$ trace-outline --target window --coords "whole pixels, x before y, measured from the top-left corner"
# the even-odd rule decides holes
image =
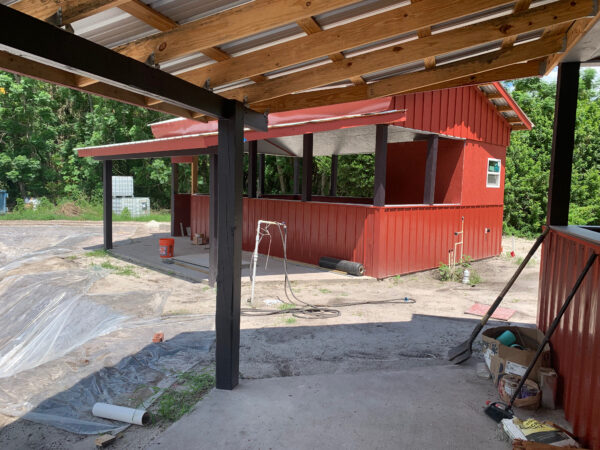
[[[501,164],[501,160],[489,158],[487,165],[487,174],[486,187],[500,188]]]

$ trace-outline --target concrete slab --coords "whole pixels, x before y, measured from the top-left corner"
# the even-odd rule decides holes
[[[118,258],[194,282],[206,283],[208,279],[208,245],[194,245],[188,237],[175,237],[174,253],[175,257],[171,261],[159,257],[158,243],[160,238],[171,237],[169,233],[157,232],[148,236],[140,237],[114,242],[113,254]],[[346,279],[361,280],[373,280],[369,277],[356,277],[337,271],[327,269],[299,262],[288,261],[287,267],[288,273],[293,280],[341,281]],[[266,255],[260,255],[257,270],[257,282],[283,282],[284,266],[282,258],[269,257],[267,268],[265,267]],[[250,283],[250,270],[251,252],[242,252],[242,283]]]
[[[236,449],[366,449],[472,449],[505,450],[511,447],[498,436],[496,423],[483,414],[484,401],[496,398],[492,382],[477,378],[473,363],[466,366],[443,366],[400,371],[384,371],[274,378],[258,380],[242,380],[239,386],[232,391],[213,390],[197,405],[196,409],[159,435],[149,448],[183,449],[187,448]]]

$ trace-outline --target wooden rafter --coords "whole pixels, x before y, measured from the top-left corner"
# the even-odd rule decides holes
[[[119,47],[116,50],[135,59],[144,61],[152,54],[156,63],[184,56],[199,50],[217,46],[223,43],[242,38],[311,16],[339,8],[355,2],[357,0],[315,0],[298,2],[297,0],[257,0],[183,25],[174,30],[145,38]]]
[[[208,78],[212,86],[218,86],[247,78],[254,75],[262,74],[334,54],[346,50],[359,47],[367,44],[417,30],[423,27],[456,19],[474,13],[508,3],[506,0],[482,0],[466,3],[460,0],[447,0],[443,2],[436,0],[409,5],[325,30],[317,34],[313,34],[239,56],[230,60],[182,73],[179,77],[196,84],[203,85]]]
[[[513,13],[518,13],[527,10],[530,6],[532,0],[517,0],[513,9]],[[517,35],[513,34],[512,36],[509,36],[503,39],[501,46],[503,48],[507,48],[513,46],[517,39]]]
[[[363,86],[356,86],[315,91],[301,94],[285,96],[268,101],[252,103],[249,106],[258,111],[277,111],[295,109],[361,100],[404,93],[442,88],[446,86],[457,86],[469,84],[476,84],[514,78],[539,75],[544,66],[540,66],[539,59],[550,54],[561,51],[563,47],[562,39],[554,37],[524,44],[437,67],[433,69],[396,76]],[[518,72],[522,61],[538,60],[531,66],[525,66],[531,72],[527,75]],[[501,76],[495,77],[494,72],[505,67]],[[501,94],[491,94],[488,98],[501,98]],[[514,64],[514,73],[510,70]]]
[[[48,20],[60,10],[60,21],[54,20],[53,22],[60,25],[65,25],[103,11],[110,8],[122,5],[131,0],[54,0],[50,1],[36,0],[21,0],[9,6],[12,8],[19,11],[41,20]]]
[[[177,28],[178,24],[173,20],[152,8],[140,0],[130,0],[119,6],[122,10],[155,28],[161,31],[168,31]]]
[[[245,100],[251,103],[330,84],[357,76],[398,66],[429,57],[461,50],[472,46],[473,42],[484,43],[496,41],[509,33],[519,34],[538,29],[560,22],[568,21],[590,14],[593,8],[593,0],[585,0],[577,2],[563,1],[523,12],[515,15],[490,20],[459,29],[428,36],[396,46],[386,48],[311,69],[276,78],[252,85],[222,93],[225,97]],[[435,63],[428,68],[435,68]]]

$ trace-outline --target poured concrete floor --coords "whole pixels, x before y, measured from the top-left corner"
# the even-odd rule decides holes
[[[497,425],[483,413],[485,399],[496,399],[493,384],[476,376],[473,362],[465,366],[449,366],[398,371],[384,371],[274,378],[258,380],[242,380],[238,387],[232,391],[214,390],[197,405],[196,409],[159,435],[148,448],[185,449],[189,448],[236,449],[470,449],[505,450],[511,447],[497,433]]]

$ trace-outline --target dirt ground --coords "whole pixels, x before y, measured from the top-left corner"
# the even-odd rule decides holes
[[[523,239],[504,238],[504,255],[473,263],[473,268],[480,276],[482,281],[474,286],[440,281],[436,270],[380,280],[308,281],[292,281],[296,296],[309,304],[330,305],[341,312],[340,317],[308,320],[281,314],[269,316],[241,316],[240,377],[252,379],[287,376],[353,372],[380,369],[399,369],[446,364],[445,355],[449,347],[464,341],[478,318],[463,313],[474,303],[491,304],[533,242]],[[187,281],[95,253],[89,254],[91,248],[100,244],[102,239],[101,223],[0,223],[0,283],[12,277],[56,272],[101,275],[91,281],[86,293],[100,299],[106,306],[132,320],[146,321],[139,329],[140,341],[132,342],[131,349],[150,341],[154,332],[161,331],[167,340],[185,331],[193,331],[199,322],[209,332],[215,327],[205,325],[215,311],[215,290],[205,285]],[[77,435],[51,427],[0,414],[0,448],[15,449],[93,448],[93,437]],[[540,257],[537,253],[506,298],[502,306],[516,310],[510,323],[535,324]],[[271,299],[284,298],[283,277],[280,282],[264,282],[257,285],[254,305],[248,305],[245,300],[251,295],[249,283],[242,286],[242,307],[278,309],[277,305],[267,305]],[[144,448],[167,424],[129,428],[112,448]],[[126,223],[114,225],[114,240],[134,239],[164,228],[167,224]],[[91,340],[99,346],[118,345],[120,329]],[[100,368],[114,363],[118,355],[104,355],[102,360],[94,361]],[[205,368],[212,363],[212,347],[198,363]],[[72,360],[78,349],[74,350],[49,364]],[[355,304],[383,300],[391,301],[377,304]],[[414,303],[404,302],[405,298],[415,299]],[[507,255],[514,248],[516,257]]]

